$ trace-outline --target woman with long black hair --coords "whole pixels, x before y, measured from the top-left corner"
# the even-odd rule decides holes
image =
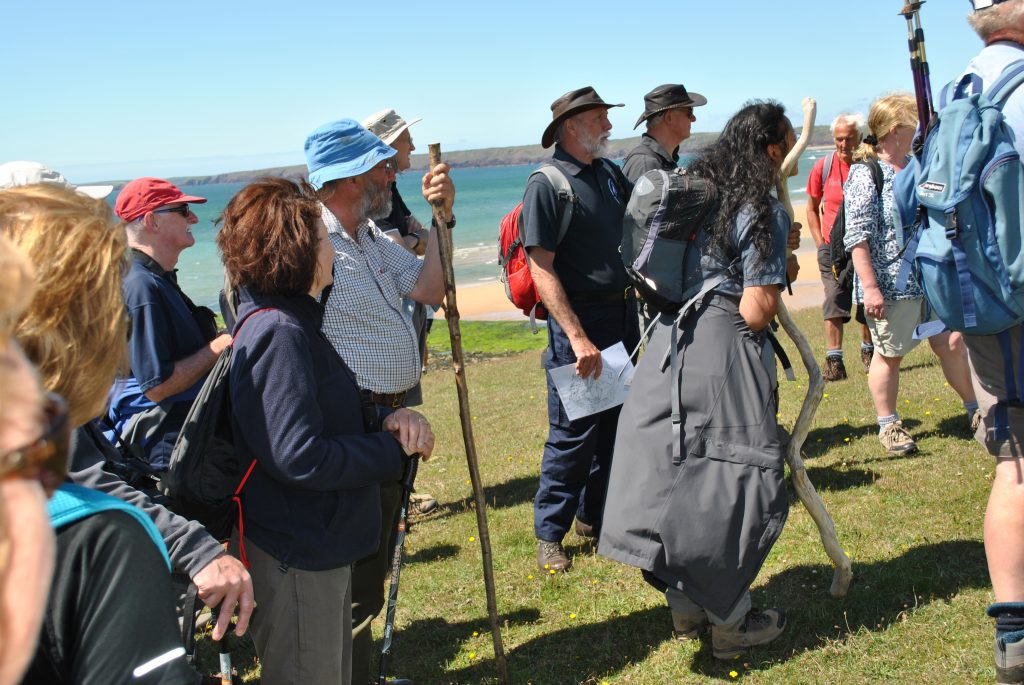
[[[776,424],[777,384],[768,327],[777,311],[781,287],[786,283],[786,249],[791,220],[772,194],[781,165],[796,136],[782,105],[771,101],[750,102],[731,118],[718,139],[688,170],[714,184],[719,207],[683,260],[690,300],[676,317],[663,315],[639,364],[619,420],[599,553],[642,569],[648,582],[665,592],[678,636],[696,638],[710,626],[714,657],[731,659],[751,646],[770,642],[782,632],[786,621],[783,611],[751,609],[749,587],[785,523],[789,505],[784,485],[784,446]]]

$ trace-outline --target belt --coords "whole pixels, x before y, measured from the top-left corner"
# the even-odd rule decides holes
[[[396,393],[380,393],[372,392],[371,397],[374,404],[385,407],[395,409],[404,407],[408,392],[403,391]]]
[[[585,291],[581,292],[567,293],[567,296],[570,301],[587,302],[622,302],[629,299],[632,293],[632,288],[628,287],[623,290],[609,291]]]

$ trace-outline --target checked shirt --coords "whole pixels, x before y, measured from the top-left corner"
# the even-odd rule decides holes
[[[378,393],[396,393],[408,390],[418,382],[421,372],[417,336],[410,319],[404,312],[402,300],[414,287],[419,277],[422,262],[404,248],[385,237],[372,221],[365,221],[357,227],[358,242],[353,239],[327,207],[322,205],[322,216],[336,253],[334,265],[334,284],[325,307],[322,331],[356,376],[360,387]]]

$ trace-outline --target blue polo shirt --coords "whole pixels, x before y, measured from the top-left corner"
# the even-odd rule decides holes
[[[123,433],[128,422],[137,414],[155,409],[157,405],[146,397],[144,393],[169,379],[173,372],[175,362],[191,355],[209,342],[193,315],[190,302],[177,285],[175,271],[166,271],[148,255],[133,249],[131,253],[131,267],[123,282],[122,292],[130,322],[130,338],[129,343],[131,374],[128,378],[115,384],[109,413],[119,432]],[[158,406],[165,413],[155,434],[146,438],[141,444],[152,466],[160,471],[167,468],[171,450],[192,402],[202,385],[204,377],[186,391],[166,399]]]

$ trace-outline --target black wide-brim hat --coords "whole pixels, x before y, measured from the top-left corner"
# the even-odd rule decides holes
[[[555,130],[562,121],[574,115],[591,109],[621,107],[625,104],[612,104],[604,102],[594,89],[590,86],[567,92],[554,101],[551,106],[552,114],[552,121],[544,131],[541,142],[543,148],[549,148],[554,142]]]
[[[694,107],[705,105],[707,101],[705,97],[695,92],[688,92],[682,84],[664,84],[654,89],[644,97],[645,110],[634,126],[634,130],[647,119],[666,110],[689,106]]]

